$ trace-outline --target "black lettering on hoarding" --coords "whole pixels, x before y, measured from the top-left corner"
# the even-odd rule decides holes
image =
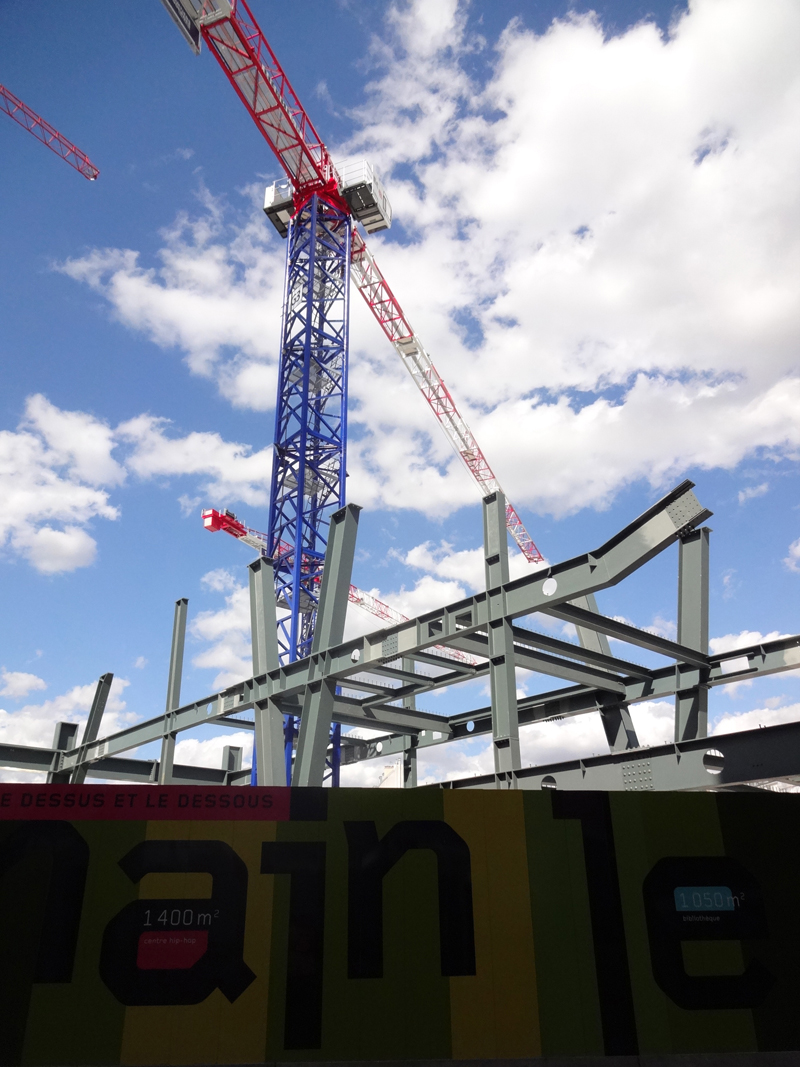
[[[727,857],[669,857],[658,862],[643,881],[643,892],[653,975],[660,988],[680,1007],[688,1010],[753,1008],[761,1004],[774,984],[775,978],[760,961],[752,961],[740,975],[688,975],[684,967],[682,941],[766,939],[769,935],[759,884],[738,861]],[[693,897],[699,906],[694,909]]]
[[[33,850],[47,850],[51,863],[47,895],[39,936],[33,980],[38,983],[67,983],[71,982],[89,859],[89,845],[70,823],[42,821],[20,824],[0,846],[0,878]]]
[[[638,1053],[638,1039],[632,993],[609,798],[607,793],[591,791],[557,792],[552,793],[552,808],[555,819],[579,819],[581,826],[597,980],[598,997],[605,1055],[634,1055]]]
[[[136,845],[119,863],[123,870],[135,884],[147,873],[209,873],[212,877],[212,896],[204,899],[140,899],[127,905],[107,924],[101,948],[100,975],[119,1002],[131,1006],[200,1004],[217,988],[233,1003],[256,977],[243,960],[248,875],[245,863],[225,842],[216,841],[152,840]],[[159,929],[172,930],[177,925],[182,932],[207,930],[207,949],[200,959],[189,967],[140,969],[137,963],[141,937]],[[177,923],[171,917],[178,914]]]
[[[476,971],[470,853],[467,844],[447,823],[437,820],[412,820],[398,823],[379,841],[374,822],[344,822],[349,849],[348,924],[348,978],[383,978],[383,878],[410,849],[430,849],[437,857],[441,972],[442,976],[473,975]]]
[[[324,842],[263,842],[262,847],[261,874],[290,875],[286,992],[284,1022],[284,1049],[314,1049],[322,1047],[322,1015],[326,847]]]
[[[0,881],[5,882],[2,900],[3,910],[0,949],[0,1064],[19,1064],[21,1059],[32,985],[36,983],[69,983],[72,978],[89,858],[89,846],[73,826],[65,822],[36,821],[18,823],[0,844]],[[21,870],[8,877],[17,865],[22,865]]]

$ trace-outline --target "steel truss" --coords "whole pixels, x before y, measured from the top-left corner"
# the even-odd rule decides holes
[[[288,244],[268,536],[274,564],[278,605],[284,609],[278,621],[278,638],[281,660],[286,663],[310,654],[331,513],[343,506],[345,495],[349,289],[350,219],[347,213],[314,195],[292,220]]]
[[[254,731],[258,785],[284,784],[283,718],[297,715],[300,727],[292,785],[321,785],[334,724],[378,731],[368,738],[341,735],[342,763],[403,755],[405,785],[416,784],[416,755],[421,748],[491,734],[495,773],[445,785],[449,788],[733,789],[759,780],[800,777],[800,723],[707,738],[707,694],[710,687],[800,668],[800,635],[718,655],[708,655],[708,530],[701,525],[709,516],[685,481],[598,549],[514,581],[509,581],[504,497],[498,492],[484,498],[485,592],[357,639],[342,641],[360,509],[350,505],[332,515],[312,651],[305,658],[281,664],[271,562],[260,558],[249,565],[254,675],[244,682],[178,707],[187,602],[177,602],[166,713],[99,740],[98,729],[111,675],[103,675],[82,742],[76,745],[77,725],[59,723],[51,749],[0,745],[0,765],[48,772],[48,781],[75,782],[86,776],[155,783],[243,784],[251,778],[238,750],[226,749],[222,769],[175,766],[172,760],[177,733],[206,723]],[[676,542],[679,547],[678,640],[673,642],[587,609],[595,592],[613,586]],[[547,766],[521,767],[518,731],[527,724],[581,714],[600,714],[611,753]],[[624,723],[628,704],[673,696],[675,700],[675,743],[642,749]],[[492,705],[446,717],[416,709],[415,700],[422,694],[482,676],[490,678]],[[572,622],[595,635],[611,636],[633,647],[631,653],[610,656],[599,641],[578,645],[534,630],[538,612]],[[517,700],[515,673],[517,667],[564,680],[568,685]],[[153,741],[162,741],[161,761],[135,759],[123,755]],[[642,666],[629,658],[640,647],[663,658],[662,666]],[[446,659],[435,651],[439,647],[469,652],[475,664]]]

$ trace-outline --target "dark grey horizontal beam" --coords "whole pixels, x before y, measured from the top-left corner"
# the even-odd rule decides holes
[[[87,777],[143,784],[155,784],[158,780],[158,761],[129,758],[107,757],[96,760],[87,768]],[[243,785],[250,782],[250,767],[236,771],[226,771],[222,769],[175,764],[172,772],[176,784],[213,785]],[[34,747],[0,744],[0,765],[17,769],[44,772],[49,770],[57,751]]]
[[[707,666],[708,658],[697,651],[603,615],[570,605],[560,605],[556,607],[543,609],[544,613],[577,626],[591,629],[675,659],[699,666]]]
[[[800,777],[800,723],[790,723],[767,728],[715,735],[711,737],[526,768],[504,777],[503,784],[507,788],[539,789],[639,791],[703,790],[742,786],[746,783]],[[442,784],[442,788],[495,788],[498,782],[494,774]]]

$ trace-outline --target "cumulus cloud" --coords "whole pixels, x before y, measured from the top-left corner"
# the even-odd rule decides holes
[[[170,436],[165,432],[170,420],[146,415],[141,415],[120,425],[116,430],[117,439],[132,447],[126,459],[127,469],[144,480],[157,476],[196,476],[202,491],[221,503],[239,500],[248,504],[262,506],[267,504],[271,466],[271,447],[254,453],[250,446],[224,441],[217,432],[193,432],[181,437]]]
[[[602,508],[627,484],[642,480],[657,488],[686,468],[734,467],[749,453],[796,459],[800,445],[796,267],[800,238],[797,204],[800,12],[792,0],[696,0],[665,38],[651,21],[610,37],[594,15],[564,17],[538,36],[515,20],[494,43],[469,35],[463,2],[411,0],[388,8],[386,34],[373,46],[366,104],[351,114],[354,132],[340,153],[369,155],[385,174],[397,221],[394,232],[369,241],[512,500],[560,516],[586,506]],[[278,331],[283,246],[258,215],[228,224],[222,204],[204,192],[199,216],[182,215],[165,235],[158,266],[144,266],[135,251],[95,250],[61,268],[105,296],[118,319],[164,346],[180,347],[194,372],[211,376],[234,404],[270,407]],[[366,309],[355,302],[352,325],[350,489],[363,505],[422,509],[443,516],[476,498],[470,482]],[[488,76],[473,74],[475,51],[482,49]]]
[[[0,673],[3,685],[0,689],[0,695],[18,699],[23,698],[33,691],[47,689],[47,684],[44,680],[33,674],[24,672],[8,672],[4,667]]]
[[[788,555],[783,561],[787,568],[796,573],[800,573],[800,537],[789,546]]]
[[[25,558],[42,573],[53,574],[88,565],[95,557],[96,543],[84,528],[95,518],[117,519],[119,512],[109,501],[108,488],[120,483],[125,474],[111,456],[108,428],[93,416],[78,412],[62,412],[40,395],[28,398],[25,417],[17,431],[0,431],[0,495],[4,500],[0,515],[0,547]]]
[[[185,737],[177,742],[175,749],[175,762],[192,766],[221,767],[224,746],[238,747],[242,748],[242,765],[246,767],[251,764],[253,743],[253,731],[237,731],[209,738]]]
[[[170,432],[168,420],[144,414],[114,427],[86,412],[61,410],[40,394],[28,398],[23,419],[16,431],[0,431],[0,495],[4,501],[0,520],[0,549],[10,556],[21,556],[42,574],[54,575],[90,565],[96,557],[97,543],[90,532],[94,519],[118,520],[121,510],[111,502],[111,494],[132,475],[137,479],[190,478],[204,497],[210,497],[223,506],[239,501],[256,506],[267,503],[271,464],[271,448],[255,452],[247,445],[223,440],[218,433],[195,432],[180,436]],[[186,503],[185,493],[178,501]]]
[[[252,654],[250,636],[250,608],[248,587],[238,583],[230,573],[220,568],[206,574],[201,580],[209,589],[220,592],[227,592],[223,609],[200,612],[190,624],[190,632],[194,638],[210,646],[194,656],[192,662],[196,668],[217,670],[212,686],[216,690],[234,684],[252,675]]]
[[[162,231],[164,245],[159,255],[160,267],[142,267],[137,252],[127,249],[98,249],[60,264],[57,269],[106,297],[117,319],[128,327],[142,332],[162,348],[181,348],[192,373],[217,379],[222,393],[237,405],[264,410],[274,405],[278,340],[275,325],[280,319],[284,249],[278,242],[266,245],[261,212],[240,225],[225,223],[225,204],[202,187],[197,191],[202,210],[196,218],[181,212],[171,227]]]
[[[757,486],[746,487],[738,493],[738,501],[741,506],[748,501],[766,494],[769,489],[769,482],[764,482]]]
[[[48,747],[52,744],[55,724],[62,721],[85,724],[96,689],[96,681],[87,684],[75,686],[68,691],[40,704],[29,704],[11,712],[0,708],[0,743],[42,747]],[[122,694],[130,683],[127,679],[115,677],[110,690],[102,725],[102,734],[108,734],[124,728],[136,720],[136,715],[128,710]],[[26,773],[23,779],[14,772],[0,769],[0,779],[5,781],[30,780],[31,775]]]
[[[717,720],[711,732],[713,735],[755,729],[761,727],[767,727],[800,720],[800,703],[776,707],[765,706],[740,713],[726,712]]]

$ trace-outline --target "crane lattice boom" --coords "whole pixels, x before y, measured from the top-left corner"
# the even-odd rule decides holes
[[[82,151],[70,142],[57,130],[6,88],[0,84],[0,109],[8,115],[90,181],[96,180],[99,174],[99,170]]]

